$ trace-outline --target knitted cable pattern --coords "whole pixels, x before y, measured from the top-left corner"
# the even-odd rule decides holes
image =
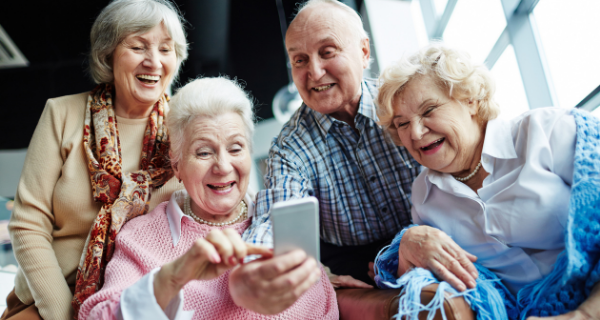
[[[196,223],[189,219],[182,219],[181,237],[176,247],[173,243],[166,214],[167,202],[164,202],[148,214],[134,219],[127,223],[117,237],[115,254],[106,269],[105,284],[101,290],[85,301],[81,308],[79,315],[79,319],[114,319],[115,311],[119,306],[121,293],[153,269],[184,255],[197,238],[204,237],[214,228],[222,229],[226,227],[213,227]],[[335,292],[323,270],[321,280],[308,291],[290,307],[281,313],[269,316],[256,313],[238,306],[233,301],[228,290],[229,271],[210,281],[192,281],[183,287],[184,293],[183,310],[194,310],[194,319],[339,319]],[[250,225],[250,219],[230,226],[240,234]]]
[[[559,256],[550,274],[522,288],[515,298],[492,271],[476,263],[479,274],[476,288],[459,293],[445,282],[441,282],[430,272],[419,267],[408,272],[399,279],[395,277],[398,265],[398,251],[401,238],[406,230],[414,225],[410,226],[399,233],[389,247],[382,249],[376,260],[376,282],[380,288],[402,288],[398,318],[405,316],[411,320],[420,310],[435,311],[443,308],[443,292],[463,296],[477,314],[477,319],[524,319],[530,316],[555,316],[574,310],[588,297],[593,287],[600,279],[600,192],[600,121],[594,116],[583,110],[572,109],[577,128],[577,137],[574,164],[574,173],[565,238],[565,249]],[[419,299],[420,289],[431,283],[440,283],[436,296],[430,304],[423,306]],[[431,318],[436,313],[430,313]]]

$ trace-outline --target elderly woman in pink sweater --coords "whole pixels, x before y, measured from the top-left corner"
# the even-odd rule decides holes
[[[273,258],[270,249],[245,243],[240,236],[250,225],[253,214],[253,199],[247,192],[250,174],[253,127],[252,102],[244,91],[233,81],[223,78],[205,78],[190,82],[173,97],[167,124],[171,138],[170,156],[176,177],[182,181],[186,190],[175,192],[169,201],[161,204],[148,214],[136,218],[125,224],[116,239],[116,250],[106,270],[104,287],[84,302],[79,313],[79,319],[334,319],[339,317],[334,289],[318,263],[299,250]],[[262,255],[261,259],[243,263],[246,255]]]

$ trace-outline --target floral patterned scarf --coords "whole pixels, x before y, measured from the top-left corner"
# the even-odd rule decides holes
[[[121,150],[114,108],[112,104],[113,90],[111,85],[101,84],[94,89],[88,97],[83,139],[83,143],[87,158],[94,200],[104,203],[92,226],[80,261],[76,278],[76,287],[72,303],[76,318],[80,307],[85,300],[101,288],[103,284],[104,270],[114,251],[115,238],[125,222],[148,212],[150,197],[150,187],[157,188],[163,186],[174,174],[167,160],[169,144],[166,126],[164,120],[168,97],[166,93],[154,106],[149,118],[144,137],[139,171],[123,173],[121,167]]]

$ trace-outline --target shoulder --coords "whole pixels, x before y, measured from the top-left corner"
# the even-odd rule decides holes
[[[141,235],[147,235],[149,231],[158,228],[164,227],[168,229],[168,223],[166,215],[166,211],[168,200],[160,204],[147,214],[136,217],[125,223],[117,236],[122,240],[125,238],[135,238]]]
[[[90,92],[84,92],[77,94],[69,95],[48,99],[46,104],[46,108],[50,109],[56,112],[61,111],[67,112],[75,110],[86,110],[84,108],[87,103],[87,98]]]
[[[317,118],[316,112],[311,109],[303,103],[302,105],[283,127],[277,137],[274,141],[272,147],[272,151],[276,149],[280,152],[284,150],[288,153],[299,154],[303,154],[308,150],[312,149],[316,145],[323,142],[324,138]]]
[[[83,123],[83,116],[85,113],[85,109],[89,92],[85,92],[83,93],[69,95],[48,99],[41,119],[50,118],[54,122],[60,119],[67,120],[75,117],[80,118]]]
[[[538,108],[530,110],[515,118],[511,122],[513,127],[524,128],[540,128],[550,130],[557,126],[573,124],[574,126],[574,118],[569,109],[567,109],[556,107],[546,107],[542,108]]]
[[[428,168],[424,168],[416,178],[413,182],[412,187],[411,199],[413,206],[417,206],[423,202],[428,192],[429,187],[427,181],[427,176],[430,171]]]

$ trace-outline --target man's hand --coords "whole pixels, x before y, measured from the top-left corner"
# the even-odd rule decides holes
[[[467,252],[458,246],[450,237],[440,230],[427,226],[419,226],[410,228],[406,231],[401,240],[399,251],[398,277],[402,275],[411,268],[418,267],[428,269],[441,279],[447,282],[459,291],[463,291],[467,288],[474,288],[476,284],[475,280],[478,276],[478,272],[473,264],[477,259],[475,256]]]
[[[229,274],[229,291],[236,305],[263,314],[276,314],[282,312],[290,306],[313,285],[321,278],[321,271],[317,262],[312,258],[308,258],[303,250],[295,250],[270,259],[260,259],[238,266]]]
[[[539,319],[548,320],[600,320],[600,283],[596,283],[592,289],[587,299],[575,310],[562,315],[550,317],[528,317],[527,320],[535,320]]]
[[[239,234],[234,229],[226,229],[222,230],[214,229],[203,239],[201,238],[196,240],[184,255],[162,266],[161,270],[155,275],[154,282],[154,294],[159,305],[164,310],[168,304],[178,293],[185,284],[192,280],[208,280],[216,278],[242,261],[249,254],[257,254],[268,257],[272,256],[271,250],[265,247],[260,247],[249,244],[243,242]]]

